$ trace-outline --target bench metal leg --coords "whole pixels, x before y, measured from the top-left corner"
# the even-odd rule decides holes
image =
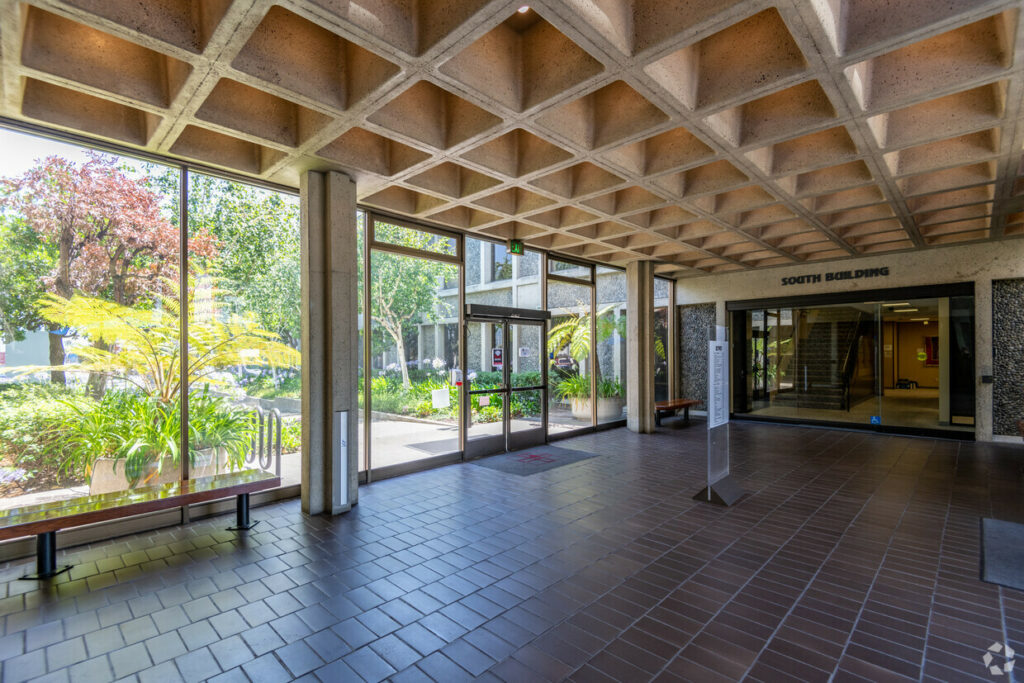
[[[56,531],[50,531],[37,535],[37,573],[26,575],[20,578],[26,580],[39,580],[51,578],[69,570],[72,565],[64,565],[58,569],[56,562]]]
[[[236,525],[227,530],[246,530],[250,529],[260,522],[252,521],[250,517],[249,503],[250,493],[237,494],[236,501]]]

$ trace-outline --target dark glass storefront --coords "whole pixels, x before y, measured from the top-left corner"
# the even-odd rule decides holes
[[[729,303],[733,349],[733,413],[739,417],[780,421],[834,423],[879,430],[912,433],[936,433],[959,438],[974,438],[974,289],[970,283],[931,287],[886,290]]]

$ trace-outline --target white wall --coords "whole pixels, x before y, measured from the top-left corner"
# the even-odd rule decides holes
[[[976,381],[976,438],[981,441],[992,441],[992,385],[979,382],[982,374],[991,374],[993,363],[991,281],[997,279],[1024,277],[1024,240],[1010,239],[1002,241],[825,262],[809,262],[802,265],[704,276],[679,280],[676,285],[676,304],[716,303],[717,325],[726,325],[725,302],[729,301],[869,290],[887,288],[969,282],[974,282],[975,310]],[[812,274],[884,267],[889,269],[889,276],[849,280],[823,281],[809,284],[782,285],[783,278]]]

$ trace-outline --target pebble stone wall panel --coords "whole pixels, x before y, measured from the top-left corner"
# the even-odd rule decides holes
[[[716,314],[715,303],[708,304],[677,305],[679,370],[679,387],[680,397],[701,400],[701,409],[706,408],[708,376],[707,374],[709,333],[714,329]]]
[[[993,280],[992,287],[992,331],[994,384],[993,389],[993,435],[1020,436],[1016,421],[1024,419],[1024,279]]]
[[[0,0],[0,115],[295,187],[304,170],[340,170],[354,177],[362,204],[499,239],[522,238],[530,245],[617,266],[639,259],[654,261],[657,275],[680,278],[1024,236],[1024,70],[1019,0],[820,0],[691,0],[685,3],[644,0],[445,0],[441,2],[381,0],[159,0]]]

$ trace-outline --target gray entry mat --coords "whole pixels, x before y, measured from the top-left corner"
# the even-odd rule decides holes
[[[485,457],[471,461],[471,464],[511,474],[523,476],[535,474],[597,456],[598,454],[546,445],[542,445],[513,452]]]
[[[984,581],[1024,591],[1024,524],[1016,523],[985,517],[982,521],[981,568],[981,577]]]

